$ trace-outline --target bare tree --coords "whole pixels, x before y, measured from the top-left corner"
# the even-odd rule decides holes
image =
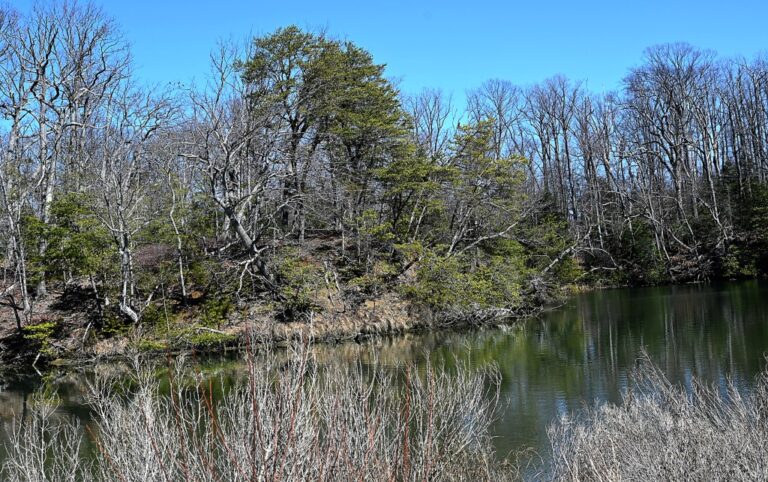
[[[222,233],[225,238],[232,229],[246,257],[243,266],[243,273],[248,272],[253,265],[266,286],[271,286],[274,275],[269,271],[265,252],[269,247],[269,229],[274,226],[273,211],[266,210],[267,190],[271,181],[278,179],[280,172],[277,167],[275,139],[267,134],[271,116],[255,109],[255,104],[249,101],[249,90],[236,66],[242,54],[234,45],[221,45],[212,56],[212,72],[203,91],[192,91],[189,96],[190,108],[189,133],[182,149],[182,155],[196,163],[204,179],[206,193],[222,212],[227,221]]]
[[[119,310],[134,322],[138,322],[142,310],[155,292],[150,293],[147,300],[139,304],[134,274],[134,236],[151,220],[155,213],[147,211],[146,197],[154,187],[160,187],[160,181],[154,173],[158,154],[153,143],[161,130],[168,128],[174,112],[174,105],[167,96],[146,93],[126,83],[106,100],[100,120],[101,129],[95,133],[100,148],[94,155],[101,165],[101,171],[93,184],[94,193],[101,201],[100,219],[111,234],[120,256],[120,275]]]

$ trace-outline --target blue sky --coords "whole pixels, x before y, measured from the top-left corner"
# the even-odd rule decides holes
[[[207,71],[208,54],[219,38],[236,38],[268,33],[281,26],[292,24],[310,28],[325,27],[333,35],[351,40],[373,53],[376,62],[388,64],[387,75],[399,79],[402,91],[414,92],[426,87],[438,87],[461,99],[465,91],[491,78],[502,78],[524,86],[557,74],[587,81],[591,91],[616,89],[629,68],[639,63],[644,49],[653,44],[681,41],[717,51],[721,56],[742,55],[748,57],[768,50],[768,0],[683,0],[655,0],[626,2],[601,0],[499,1],[408,1],[230,0],[204,1],[159,0],[96,0],[118,23],[132,45],[139,78],[151,83],[186,81]],[[25,11],[34,0],[11,0],[17,8]]]

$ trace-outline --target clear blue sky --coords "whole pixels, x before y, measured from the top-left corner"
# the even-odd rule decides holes
[[[589,88],[596,91],[617,88],[628,68],[639,63],[643,49],[653,44],[681,41],[717,51],[721,56],[748,56],[768,51],[768,0],[613,0],[405,1],[237,0],[199,1],[191,0],[96,0],[120,25],[132,45],[139,76],[148,82],[186,81],[207,71],[208,54],[218,39],[268,33],[281,26],[324,27],[333,35],[351,40],[373,53],[376,62],[388,64],[387,75],[401,80],[401,89],[411,93],[426,87],[439,87],[460,99],[466,89],[473,88],[489,78],[502,78],[524,86],[557,74],[588,81]],[[34,0],[10,0],[19,9],[26,10]]]

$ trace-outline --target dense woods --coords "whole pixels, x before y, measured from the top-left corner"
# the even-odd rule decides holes
[[[84,337],[113,334],[135,325],[163,326],[189,308],[206,326],[217,327],[233,311],[256,303],[278,321],[309,321],[327,298],[342,298],[345,308],[390,292],[452,318],[509,316],[564,283],[641,284],[758,276],[768,271],[768,67],[766,59],[723,59],[684,43],[649,47],[617,92],[591,93],[584,83],[557,76],[530,87],[493,79],[467,93],[465,110],[457,112],[451,98],[438,90],[401,93],[370,53],[356,44],[289,26],[240,45],[223,43],[212,50],[210,70],[196,86],[144,86],[132,75],[130,50],[115,23],[93,5],[55,1],[22,14],[5,7],[0,15],[0,317],[42,348],[57,327],[56,306],[87,308]]]

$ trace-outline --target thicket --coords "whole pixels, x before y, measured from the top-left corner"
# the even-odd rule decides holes
[[[159,381],[155,367],[141,365],[120,379],[100,378],[92,387],[93,422],[84,428],[56,412],[56,397],[40,395],[29,403],[29,414],[13,430],[0,476],[5,481],[129,481],[288,480],[512,480],[516,471],[496,460],[489,433],[498,398],[498,376],[491,371],[479,373],[460,366],[452,373],[431,366],[421,371],[409,366],[388,369],[380,365],[340,364],[320,367],[304,346],[286,356],[276,351],[248,352],[245,381],[229,389],[224,381],[195,374],[181,362],[171,368],[167,383]]]
[[[549,429],[553,452],[552,465],[549,472],[540,474],[542,479],[559,481],[672,480],[745,481],[762,480],[768,477],[768,465],[764,448],[768,440],[766,409],[768,405],[768,373],[764,372],[759,376],[755,389],[746,395],[729,382],[725,387],[706,386],[693,379],[689,390],[672,383],[646,358],[635,371],[632,382],[620,405],[608,404],[593,407],[579,416],[562,418]]]
[[[483,311],[505,316],[544,299],[546,292],[568,283],[639,284],[761,276],[768,270],[768,165],[766,60],[721,59],[683,43],[648,48],[641,64],[630,70],[620,91],[598,95],[561,76],[524,88],[495,79],[468,93],[465,112],[456,112],[449,97],[434,89],[411,95],[398,91],[372,56],[354,43],[288,26],[242,45],[222,44],[213,51],[210,74],[200,83],[176,89],[144,88],[131,77],[129,49],[115,23],[92,4],[50,1],[21,14],[6,6],[0,12],[0,239],[2,316],[15,321],[19,334],[57,306],[85,307],[90,336],[118,334],[142,325],[174,329],[173,324],[200,318],[207,329],[255,304],[282,321],[308,320],[331,291],[353,304],[392,290],[438,312],[457,317]]]

